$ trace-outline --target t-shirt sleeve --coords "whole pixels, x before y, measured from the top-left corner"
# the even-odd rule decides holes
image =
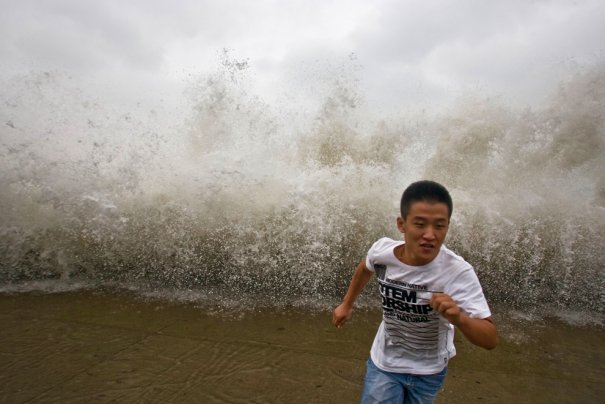
[[[384,244],[388,241],[388,238],[381,238],[372,245],[367,254],[366,259],[366,266],[371,272],[375,272],[374,262],[379,251],[380,251],[384,248]]]
[[[471,318],[486,318],[491,316],[491,312],[488,305],[478,278],[473,268],[469,266],[460,273],[446,289],[446,291],[464,312]]]

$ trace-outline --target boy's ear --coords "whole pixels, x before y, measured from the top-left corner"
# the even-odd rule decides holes
[[[405,233],[405,222],[403,218],[402,217],[398,217],[397,220],[397,226],[399,230],[401,233]]]

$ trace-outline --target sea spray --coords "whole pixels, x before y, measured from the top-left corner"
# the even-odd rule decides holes
[[[474,264],[493,299],[515,306],[525,305],[531,307],[550,305],[555,308],[576,307],[603,310],[604,294],[604,260],[597,251],[605,234],[605,211],[601,197],[605,163],[605,77],[603,69],[596,69],[562,86],[543,110],[514,113],[488,100],[462,105],[461,110],[441,123],[437,151],[427,162],[427,175],[449,185],[460,208],[450,244]]]
[[[563,84],[547,106],[519,111],[493,99],[462,100],[457,109],[433,118],[410,116],[376,117],[359,106],[363,99],[354,81],[335,73],[315,108],[268,105],[250,89],[245,63],[223,63],[221,69],[192,83],[188,92],[189,112],[136,107],[120,111],[84,91],[70,78],[58,72],[33,73],[3,82],[1,119],[0,278],[4,290],[22,290],[44,279],[60,284],[114,285],[175,296],[191,294],[217,300],[272,305],[298,302],[317,307],[337,301],[343,295],[354,268],[374,240],[384,235],[399,237],[395,225],[401,191],[412,181],[423,177],[441,181],[451,190],[455,203],[452,229],[446,243],[475,266],[490,301],[523,310],[544,309],[594,311],[602,314],[605,309],[602,247],[605,243],[604,110],[605,73],[599,67]]]

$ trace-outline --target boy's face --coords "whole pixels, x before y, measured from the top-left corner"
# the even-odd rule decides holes
[[[397,224],[400,231],[404,234],[405,246],[401,258],[405,264],[416,266],[426,265],[436,258],[445,239],[449,227],[448,206],[444,203],[438,202],[416,201],[411,204],[406,218],[397,217]]]

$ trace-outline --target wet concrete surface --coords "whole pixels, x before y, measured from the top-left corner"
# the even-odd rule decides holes
[[[125,293],[113,294],[88,291],[50,294],[34,293],[0,294],[0,403],[108,403],[112,402],[239,403],[348,403],[358,402],[369,349],[381,314],[373,311],[358,311],[343,330],[330,326],[330,313],[291,309],[271,309],[223,312],[193,305],[143,299]],[[605,335],[602,328],[591,326],[572,326],[557,320],[538,320],[516,319],[502,314],[495,316],[501,336],[501,345],[492,352],[477,348],[457,336],[457,355],[450,363],[446,382],[438,398],[437,403],[599,403],[605,396]]]

